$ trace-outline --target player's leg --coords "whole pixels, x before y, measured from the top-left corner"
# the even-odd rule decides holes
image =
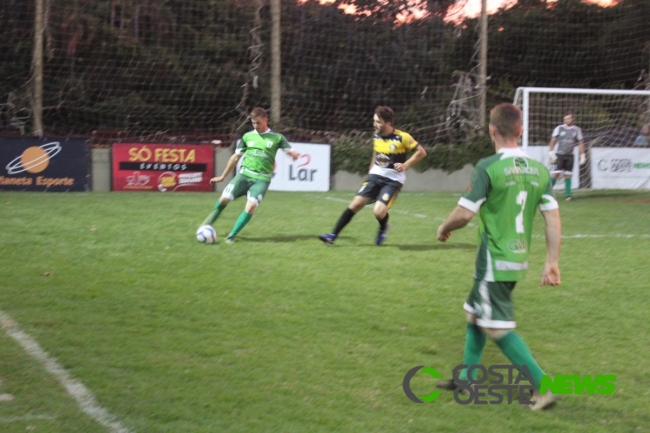
[[[382,186],[376,199],[377,200],[374,207],[374,214],[379,223],[379,228],[376,239],[376,245],[382,245],[387,237],[390,226],[388,223],[389,216],[388,211],[392,206],[396,200],[402,184],[398,182],[390,180],[386,180]]]
[[[221,213],[232,199],[231,199],[226,196],[222,195],[218,201],[216,202],[212,212],[208,216],[201,225],[211,225],[217,220]]]
[[[375,240],[376,245],[382,245],[386,239],[390,228],[390,224],[388,224],[389,217],[387,204],[382,202],[378,200],[374,206],[373,212],[376,218],[379,223],[379,228],[377,233],[376,242]]]
[[[359,210],[360,210],[366,205],[367,205],[370,199],[367,197],[356,195],[353,199],[349,206],[344,211],[339,218],[332,232],[328,234],[319,235],[319,239],[325,243],[332,244],[338,236],[341,231],[346,227]]]
[[[486,335],[496,343],[513,365],[525,366],[530,376],[526,378],[531,382],[536,393],[531,408],[537,410],[547,406],[555,400],[551,397],[544,397],[539,404],[534,401],[539,398],[539,391],[544,373],[535,359],[526,343],[515,331],[516,323],[514,319],[514,308],[511,298],[516,282],[488,282],[482,281],[479,288],[481,314],[477,318],[477,324]]]
[[[557,156],[555,160],[555,161],[549,164],[550,179],[552,186],[555,186],[556,182],[557,182],[558,178],[561,174],[557,167]]]
[[[221,197],[216,202],[212,212],[208,216],[201,225],[211,225],[217,220],[221,213],[229,203],[235,199],[234,193],[241,181],[240,175],[237,175],[230,181],[222,193]]]
[[[250,199],[250,197],[247,201],[246,206],[238,218],[233,228],[227,237],[226,241],[229,243],[233,243],[236,235],[245,227],[252,218],[254,212],[259,204],[255,199]]]
[[[238,218],[233,228],[227,237],[227,242],[232,243],[239,232],[248,224],[257,208],[263,199],[269,187],[270,182],[262,180],[248,179],[248,185],[247,202],[244,210]]]
[[[566,196],[567,190],[567,185],[569,190],[570,190],[570,185],[571,179],[567,177],[564,173],[562,173],[558,176],[558,180],[561,181],[563,181],[565,189],[565,198],[566,200],[570,200],[569,196]]]
[[[487,338],[485,334],[475,323],[476,316],[470,313],[466,312],[466,337],[463,355],[462,365],[472,366],[480,364],[484,348],[486,344]],[[468,377],[468,368],[462,368],[457,376],[450,380],[438,382],[438,387],[449,390],[454,390],[458,387],[467,382],[471,383],[473,380],[477,380],[477,370],[473,369],[471,374],[472,378]]]
[[[558,158],[558,169],[562,171],[562,175],[565,180],[565,200],[572,200],[572,191],[571,193],[572,185],[572,174],[575,156],[571,155],[563,155],[562,158]]]
[[[549,406],[555,402],[556,396],[548,392],[544,394],[540,393],[541,380],[545,374],[539,365],[525,342],[514,329],[506,329],[482,328],[486,335],[496,343],[513,365],[525,366],[530,375],[527,379],[531,382],[534,391],[531,399],[532,403],[529,407],[533,410],[540,410]]]
[[[478,291],[480,280],[474,280],[474,285],[463,307],[467,321],[467,328],[465,332],[465,349],[463,353],[463,364],[468,365],[475,365],[481,363],[481,359],[487,338],[481,328],[475,323],[479,313],[474,307],[475,301],[479,296]],[[477,371],[472,371],[472,377],[467,377],[467,369],[463,369],[457,377],[462,380],[469,380],[476,379]]]
[[[372,196],[371,194],[379,187],[376,183],[372,175],[362,184],[360,189],[349,205],[340,216],[332,232],[328,234],[319,235],[320,240],[328,244],[333,244],[339,234],[350,222],[354,216],[370,202]]]
[[[480,305],[480,295],[478,291],[480,280],[475,280],[473,287],[463,307],[466,314],[466,337],[462,364],[468,366],[480,364],[484,348],[486,344],[487,338],[485,334],[475,322],[480,311],[473,306]],[[438,382],[438,387],[443,389],[454,390],[466,381],[470,382],[477,379],[477,370],[472,370],[472,377],[468,379],[468,368],[464,368],[450,380]]]
[[[463,307],[466,313],[466,320],[467,324],[466,335],[466,341],[463,358],[463,364],[470,366],[475,365],[480,363],[482,355],[487,339],[486,335],[482,331],[477,324],[477,319],[483,312],[481,305],[481,299],[480,288],[484,281],[475,279],[472,289]],[[474,370],[472,379],[467,377],[467,369],[462,369],[458,377],[461,380],[471,380],[477,378]]]
[[[557,168],[557,160],[556,163],[552,164],[551,165],[550,173],[551,177],[551,182],[552,186],[556,186],[555,185],[562,174],[562,171]]]

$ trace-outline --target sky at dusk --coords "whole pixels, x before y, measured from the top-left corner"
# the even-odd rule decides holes
[[[449,21],[460,21],[466,17],[475,17],[479,15],[481,11],[481,0],[457,0],[457,5],[450,9],[446,19]],[[507,7],[516,3],[517,0],[487,0],[487,10],[488,14],[494,13],[501,7]],[[613,0],[585,0],[591,3],[595,3],[605,6],[611,4]],[[413,15],[416,19],[423,15],[418,11],[413,11]],[[343,7],[341,8],[350,13],[354,13],[354,7],[347,8]],[[323,3],[330,3],[335,0],[319,0]]]
[[[450,10],[449,14],[473,17],[479,15],[481,11],[481,0],[458,0],[458,5]],[[487,3],[488,14],[495,12],[501,7],[507,7],[517,2],[514,0],[488,0]],[[588,2],[599,4],[605,6],[611,4],[612,0],[592,0]]]

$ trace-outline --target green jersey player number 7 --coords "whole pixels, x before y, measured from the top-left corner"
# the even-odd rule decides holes
[[[227,236],[226,243],[233,243],[237,235],[251,219],[255,211],[262,201],[269,187],[273,173],[276,153],[281,149],[295,161],[300,157],[299,153],[292,149],[284,136],[271,130],[268,126],[268,114],[263,108],[255,107],[250,114],[253,130],[243,135],[237,144],[235,152],[230,158],[222,174],[211,179],[210,183],[217,183],[223,181],[236,167],[239,161],[243,157],[242,163],[239,172],[226,187],[211,213],[201,225],[212,225],[229,203],[239,197],[246,195],[247,199],[244,211],[240,215],[232,229]]]

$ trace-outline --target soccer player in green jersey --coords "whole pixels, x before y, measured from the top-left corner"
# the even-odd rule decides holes
[[[523,278],[527,269],[534,215],[537,207],[545,219],[546,245],[546,261],[541,278],[541,285],[560,285],[560,273],[558,265],[560,250],[561,226],[558,204],[554,197],[548,169],[518,148],[517,141],[522,131],[522,117],[519,108],[511,104],[504,103],[493,108],[490,113],[489,132],[497,154],[479,161],[472,176],[470,186],[446,220],[438,227],[437,238],[443,242],[448,241],[452,231],[465,227],[475,214],[479,212],[479,244],[474,275],[474,285],[465,304],[467,326],[463,365],[479,365],[487,337],[494,340],[513,365],[526,366],[535,390],[529,407],[534,410],[542,409],[553,403],[555,397],[551,393],[539,394],[543,373],[526,344],[515,331],[514,310],[511,294],[517,282]],[[460,384],[453,379],[440,383],[439,387],[453,390]],[[456,379],[470,382],[477,377],[468,378],[464,368]]]
[[[224,190],[214,209],[201,225],[211,225],[219,216],[225,207],[232,201],[240,196],[247,195],[247,202],[244,210],[236,221],[235,225],[227,237],[226,242],[233,243],[236,236],[252,218],[253,214],[261,202],[270,185],[277,151],[281,149],[295,161],[299,158],[299,153],[291,149],[290,145],[283,135],[272,131],[268,126],[268,116],[264,108],[256,107],[251,111],[250,116],[254,130],[244,134],[237,144],[235,152],[230,158],[222,174],[211,179],[211,183],[221,182],[235,169],[240,159],[244,156],[239,173],[234,177]]]

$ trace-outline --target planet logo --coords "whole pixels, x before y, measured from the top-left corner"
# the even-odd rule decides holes
[[[9,162],[6,167],[7,173],[11,175],[21,173],[26,171],[33,174],[42,172],[48,167],[50,159],[59,153],[62,149],[62,148],[59,142],[52,142],[38,146],[33,146],[28,148],[23,151],[22,155]]]

